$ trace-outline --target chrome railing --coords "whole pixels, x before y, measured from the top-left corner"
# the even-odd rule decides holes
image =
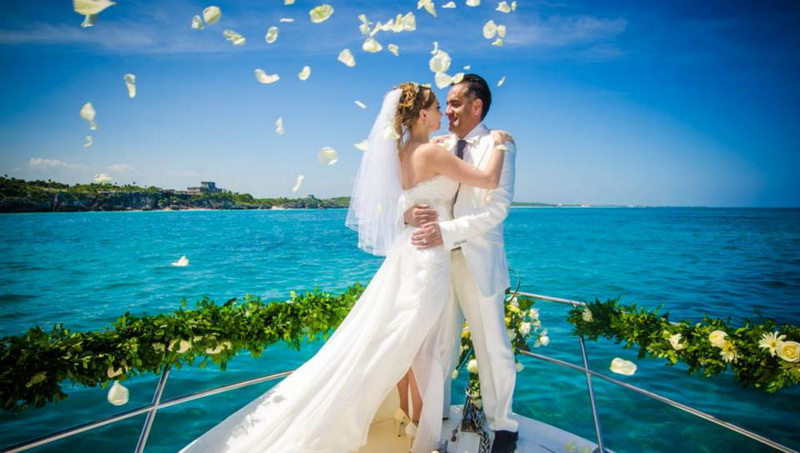
[[[1,453],[12,453],[21,452],[144,414],[147,416],[135,449],[136,453],[143,452],[156,415],[159,410],[218,394],[288,376],[293,371],[286,371],[225,385],[211,389],[161,401],[170,371],[167,367],[161,376],[151,404],[130,410],[108,417],[60,431],[7,448],[0,450]],[[661,395],[621,381],[590,369],[584,339],[579,337],[583,366],[528,351],[520,351],[526,356],[585,373],[597,441],[598,451],[602,453],[606,451],[592,381],[595,377],[656,400],[745,436],[781,452],[788,453],[800,453],[795,450],[758,434],[699,410],[688,406]],[[587,305],[582,302],[524,292],[514,291],[517,294],[538,300],[569,305],[574,307]]]

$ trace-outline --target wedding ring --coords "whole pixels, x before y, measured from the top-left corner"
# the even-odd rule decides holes
[[[427,239],[423,239],[422,241],[423,245],[427,245],[428,243]]]

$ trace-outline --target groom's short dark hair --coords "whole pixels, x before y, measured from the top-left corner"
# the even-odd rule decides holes
[[[467,84],[467,95],[472,99],[481,99],[483,107],[481,117],[481,121],[485,118],[489,111],[492,100],[491,92],[485,79],[478,75],[470,73],[465,75],[459,84]]]

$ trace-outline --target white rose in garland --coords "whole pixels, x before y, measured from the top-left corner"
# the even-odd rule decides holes
[[[715,330],[709,334],[709,340],[714,347],[723,348],[726,342],[727,334],[726,332],[719,330]]]
[[[800,343],[793,341],[786,341],[780,343],[777,348],[777,355],[782,359],[788,362],[800,362]]]
[[[583,321],[588,322],[592,322],[593,320],[593,316],[591,310],[587,307],[583,309],[582,316]]]
[[[676,351],[683,350],[685,347],[685,345],[681,343],[682,338],[682,334],[678,333],[673,335],[669,336],[669,341],[672,346]]]

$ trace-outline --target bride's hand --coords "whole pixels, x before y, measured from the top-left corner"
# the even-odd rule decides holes
[[[404,212],[404,222],[409,225],[419,227],[427,223],[438,221],[438,212],[430,207],[426,204],[418,204]]]
[[[501,130],[492,130],[491,133],[495,143],[495,145],[502,144],[508,142],[514,143],[514,139],[507,131]]]

